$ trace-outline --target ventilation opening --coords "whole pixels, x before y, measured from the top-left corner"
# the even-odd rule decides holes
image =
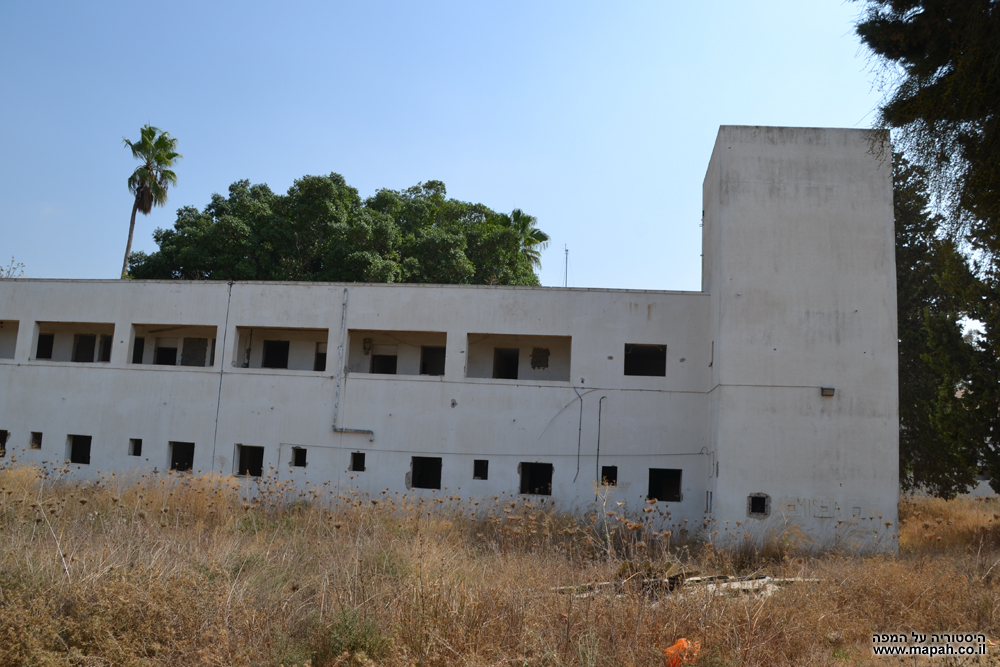
[[[91,454],[92,436],[78,435],[69,435],[69,459],[72,464],[90,464]]]
[[[647,498],[651,500],[655,500],[667,502],[681,502],[681,470],[677,469],[661,469],[649,468],[649,490]]]
[[[474,460],[473,480],[488,480],[488,468],[489,460]]]
[[[287,369],[288,365],[290,345],[290,341],[284,340],[263,340],[263,356],[261,364],[261,368]]]
[[[39,334],[35,358],[38,359],[52,359],[54,343],[54,334],[48,333],[50,334]]]
[[[142,455],[142,439],[133,438],[129,440],[128,454],[131,456],[135,456],[138,457]]]
[[[441,489],[441,481],[442,459],[438,457],[420,457],[414,456],[411,460],[411,486],[414,488],[437,489]]]
[[[350,462],[349,471],[360,472],[365,470],[365,453],[361,452],[352,452]]]
[[[624,350],[624,374],[628,376],[665,376],[666,364],[666,345],[656,345],[626,344]]]
[[[610,486],[616,486],[617,482],[618,470],[617,466],[602,466],[601,471],[601,481],[603,485]]]
[[[307,461],[307,457],[306,448],[300,447],[292,447],[292,458],[291,465],[294,467],[306,467]]]
[[[531,463],[523,462],[519,465],[520,475],[520,488],[519,492],[522,494],[543,495],[551,495],[552,489],[552,483],[553,465],[548,463]]]
[[[94,360],[94,356],[97,338],[96,334],[76,334],[74,337],[72,361],[80,363],[92,363]]]
[[[753,493],[748,496],[747,503],[747,517],[763,518],[769,516],[771,507],[770,497],[766,494],[760,493]]]
[[[445,360],[446,348],[435,346],[421,346],[420,375],[444,376],[445,372]]]
[[[494,348],[493,373],[493,379],[518,379],[519,348]]]
[[[190,471],[193,467],[195,443],[181,442],[170,442],[170,469],[178,471]]]
[[[237,445],[238,453],[238,474],[256,477],[262,476],[264,449],[263,447],[255,446]]]
[[[316,343],[316,351],[314,359],[313,370],[319,372],[325,372],[327,360],[327,343]]]
[[[31,432],[30,441],[30,448],[33,449],[40,450],[42,446],[43,432]]]

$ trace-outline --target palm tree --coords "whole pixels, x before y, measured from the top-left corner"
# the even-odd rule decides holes
[[[147,124],[140,130],[141,136],[139,141],[134,143],[123,137],[123,143],[131,149],[133,157],[142,162],[128,178],[128,189],[135,196],[122,272],[122,278],[126,277],[133,239],[136,211],[148,215],[154,206],[163,206],[167,200],[167,192],[169,185],[176,184],[176,175],[170,168],[174,161],[182,157],[176,150],[177,139],[172,138],[169,134]]]
[[[497,217],[501,225],[514,229],[520,238],[521,246],[521,253],[534,269],[541,269],[541,251],[547,248],[550,238],[547,234],[536,227],[537,218],[524,213],[521,209],[514,209],[510,215],[500,213]]]

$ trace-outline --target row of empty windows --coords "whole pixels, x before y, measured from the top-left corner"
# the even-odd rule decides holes
[[[68,434],[65,440],[65,453],[63,460],[74,464],[89,465],[91,461],[91,452],[93,441],[93,437],[89,435],[75,434]],[[195,443],[170,441],[168,445],[168,456],[169,466],[171,470],[185,471],[193,468]],[[43,432],[31,432],[28,441],[28,448],[32,450],[43,450]],[[142,439],[134,438],[128,441],[127,455],[137,457],[142,456]],[[0,457],[6,456],[6,449],[10,446],[11,433],[6,430],[0,430]]]
[[[466,376],[472,378],[569,381],[572,337],[568,336],[549,336],[469,333],[467,337]],[[348,373],[440,376],[445,374],[446,334],[442,332],[417,332],[374,330],[350,330],[345,363]],[[243,368],[265,368],[327,372],[328,329],[242,327],[236,329],[234,365]],[[212,367],[216,360],[217,326],[134,324],[132,330],[129,363],[165,366]],[[83,363],[110,362],[115,334],[114,323],[37,322],[38,332],[34,345],[34,359]],[[666,376],[666,345],[626,343],[623,350],[623,374],[631,376]],[[19,322],[0,320],[0,358],[13,358]]]

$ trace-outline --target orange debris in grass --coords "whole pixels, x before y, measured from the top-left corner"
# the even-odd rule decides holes
[[[680,667],[685,664],[692,664],[696,661],[698,652],[700,648],[700,643],[696,641],[690,642],[684,638],[680,638],[669,648],[663,649],[666,667]]]

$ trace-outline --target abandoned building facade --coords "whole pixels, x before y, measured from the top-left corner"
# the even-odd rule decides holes
[[[865,130],[721,127],[704,183],[702,292],[435,285],[64,280],[0,280],[0,463],[71,464],[72,476],[95,477],[99,472],[186,470],[346,485],[374,495],[381,491],[471,496],[524,495],[572,512],[591,509],[600,487],[637,512],[651,499],[669,509],[671,522],[698,528],[707,518],[755,529],[755,536],[791,525],[824,544],[849,528],[867,540],[892,540],[898,491],[897,346],[891,165],[874,154],[872,133]]]

